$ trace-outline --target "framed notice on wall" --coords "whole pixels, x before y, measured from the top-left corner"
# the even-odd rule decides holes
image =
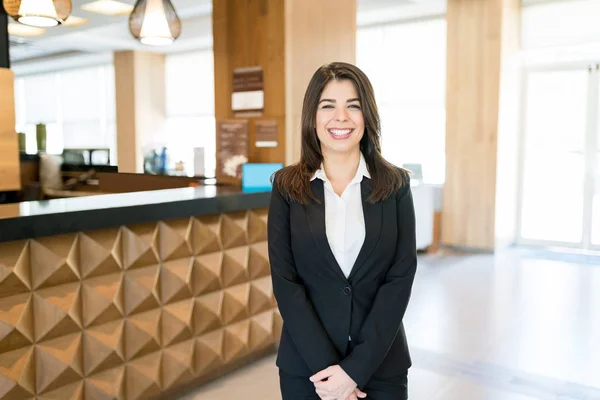
[[[255,120],[255,147],[277,147],[278,143],[278,129],[277,120],[273,119],[268,119],[264,120]]]
[[[217,122],[216,126],[217,168],[217,176],[224,176],[237,179],[241,179],[242,165],[248,162],[249,152],[249,132],[247,120],[223,120]]]
[[[264,82],[263,69],[260,67],[246,67],[233,70],[232,103],[232,111],[237,112],[248,112],[253,111],[255,112],[262,111],[264,107]]]

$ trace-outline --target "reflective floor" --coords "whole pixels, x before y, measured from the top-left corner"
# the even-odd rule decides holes
[[[536,250],[518,249],[491,255],[442,254],[422,256],[405,324],[414,364],[409,373],[410,400],[600,400],[600,257],[570,256]],[[281,400],[273,355],[202,387],[181,400]]]

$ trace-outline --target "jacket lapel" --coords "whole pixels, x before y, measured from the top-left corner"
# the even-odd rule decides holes
[[[378,202],[374,204],[366,201],[371,192],[371,179],[364,178],[361,183],[361,192],[366,235],[365,236],[365,240],[348,278],[349,280],[353,278],[360,269],[366,262],[379,240],[382,224],[382,203]]]
[[[319,251],[325,258],[327,262],[338,276],[346,282],[348,281],[335,258],[329,244],[326,233],[324,182],[319,179],[315,179],[311,183],[313,193],[321,203],[311,203],[306,206],[307,213],[310,231],[314,241]]]

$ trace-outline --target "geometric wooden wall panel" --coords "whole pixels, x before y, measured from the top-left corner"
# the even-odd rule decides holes
[[[241,320],[248,317],[248,307],[250,288],[249,284],[242,284],[237,286],[231,287],[224,291],[223,303],[221,311],[221,320],[223,325],[227,325]]]
[[[257,243],[250,246],[248,265],[249,275],[250,279],[255,279],[267,276],[270,276],[270,266],[268,256],[268,249],[267,242],[263,242],[261,243]]]
[[[81,316],[80,283],[71,283],[39,290],[33,293],[33,299],[34,329],[36,342],[55,338],[63,335],[77,332],[81,330]]]
[[[164,261],[161,266],[160,273],[160,287],[161,303],[166,304],[193,297],[192,276],[194,268],[194,259],[189,257],[169,261]]]
[[[221,276],[222,276],[222,283],[223,287],[227,287],[243,283],[248,281],[248,256],[249,248],[246,246],[226,250],[224,251]]]
[[[29,241],[29,245],[24,250],[24,259],[29,261],[32,283],[32,287],[35,291],[40,288],[58,285],[62,283],[77,282],[79,279],[78,263],[79,259],[78,254],[78,242],[75,235],[67,235],[63,236],[52,237]]]
[[[194,367],[195,339],[191,339],[166,348],[163,350],[162,369],[162,381],[163,389],[167,389],[187,382],[193,379],[194,375],[193,369]]]
[[[220,215],[196,218],[192,218],[190,227],[186,235],[186,239],[194,255],[197,255],[216,252],[220,251],[222,248],[220,236]]]
[[[272,291],[266,234],[267,209],[179,219],[20,241],[0,243],[0,400],[47,399],[123,400],[147,398],[209,374],[226,371],[242,357],[258,354],[276,343],[280,338],[282,322]]]
[[[194,263],[193,290],[195,296],[212,292],[220,289],[221,287],[220,277],[221,277],[223,253],[221,252],[216,252],[198,256],[197,256]]]
[[[76,333],[47,341],[36,346],[36,366],[35,370],[36,374],[36,390],[38,394],[42,394],[80,380],[83,376],[82,358],[81,333]]]
[[[158,264],[153,266],[143,267],[126,271],[124,275],[124,288],[123,292],[124,304],[124,310],[126,316],[154,309],[160,306],[158,291],[160,267]]]
[[[86,328],[90,326],[101,324],[123,318],[123,307],[120,300],[122,298],[123,282],[123,274],[119,272],[107,275],[94,277],[82,281],[82,288],[81,292],[82,302],[82,312],[83,326]]]
[[[223,347],[224,351],[224,361],[227,363],[244,356],[249,350],[249,344],[250,322],[249,320],[244,320],[235,324],[227,326],[224,330],[224,343]]]
[[[191,218],[184,218],[186,219],[173,220],[166,222],[158,222],[158,240],[157,247],[160,260],[166,261],[192,256],[192,250],[190,245],[186,240],[187,232],[190,228]]]
[[[79,266],[82,279],[89,278],[122,271],[121,252],[119,231],[116,227],[112,229],[81,233],[79,235]]]
[[[210,373],[220,367],[223,363],[224,332],[221,328],[210,333],[198,337],[196,341],[195,358],[195,375],[199,376]]]
[[[37,400],[79,400],[84,398],[84,381],[78,381],[73,383],[59,388],[55,390],[36,397]]]
[[[193,337],[193,315],[195,303],[194,298],[189,298],[189,299],[163,306],[161,320],[161,343],[163,347],[169,346],[191,338]]]
[[[150,353],[160,349],[160,325],[161,309],[156,309],[129,317],[125,323],[125,352],[126,360],[130,360]]]
[[[232,248],[247,245],[247,212],[239,212],[237,213],[223,214],[221,217],[221,224],[220,231],[221,241],[224,249]]]
[[[98,373],[86,378],[85,381],[85,399],[101,400],[124,399],[126,398],[125,393],[124,381],[125,381],[125,365],[121,365],[115,368]]]
[[[162,354],[158,351],[137,359],[127,364],[126,369],[126,395],[128,399],[145,399],[160,394],[161,388],[161,364]]]
[[[157,233],[155,224],[146,224],[133,227],[122,227],[120,234],[120,245],[122,256],[123,268],[128,269],[137,268],[157,264],[159,260],[156,250],[156,237]]]
[[[27,244],[25,241],[15,241],[17,242],[0,243],[0,274],[0,298],[6,297],[27,292],[31,290],[30,267],[28,258],[28,252],[24,251]]]
[[[34,339],[33,318],[32,295],[28,293],[8,297],[0,298],[0,358],[2,353],[17,349],[34,343]]]
[[[267,242],[267,210],[257,210],[253,211],[248,211],[248,239],[250,243]]]
[[[83,347],[84,376],[89,376],[108,369],[113,368],[123,363],[125,359],[123,337],[125,321],[121,319],[101,325],[97,325],[84,330]]]
[[[0,354],[0,399],[20,400],[26,398],[35,394],[35,356],[34,358],[35,348],[32,346],[27,346],[22,348]]]

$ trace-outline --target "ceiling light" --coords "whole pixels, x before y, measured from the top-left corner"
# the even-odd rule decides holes
[[[37,36],[44,34],[46,30],[42,28],[29,26],[21,24],[15,23],[8,23],[8,34],[15,36],[32,37]]]
[[[23,24],[35,27],[50,27],[62,24],[66,18],[70,15],[72,7],[71,0],[4,0],[3,4],[6,11],[13,19]]]
[[[80,26],[88,23],[88,19],[78,17],[71,15],[65,20],[64,25],[64,26],[73,27]]]
[[[139,39],[141,43],[149,45],[168,45],[178,38],[181,32],[181,23],[172,4],[169,0],[137,0],[134,9],[129,18],[129,27],[130,31],[135,38]]]
[[[110,16],[121,16],[130,14],[133,10],[133,6],[118,1],[112,0],[98,0],[93,2],[85,4],[80,7],[82,10],[99,14]]]

